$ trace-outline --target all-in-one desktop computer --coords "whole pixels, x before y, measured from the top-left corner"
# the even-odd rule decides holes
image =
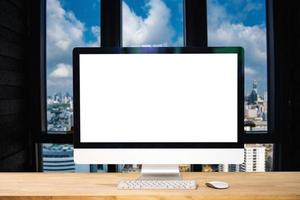
[[[196,48],[183,47],[179,48],[149,47],[145,48],[74,48],[73,54],[74,104],[74,159],[77,164],[142,164],[142,174],[140,181],[161,179],[167,181],[179,178],[178,164],[239,164],[243,162],[244,150],[240,135],[243,133],[244,80],[243,59],[243,49],[238,47]]]

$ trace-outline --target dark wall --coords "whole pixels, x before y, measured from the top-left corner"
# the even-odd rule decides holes
[[[300,15],[298,1],[290,1],[274,0],[274,45],[275,67],[275,90],[274,88],[275,96],[275,129],[280,140],[278,147],[279,170],[296,171],[300,171]]]
[[[28,21],[27,17],[28,13],[25,0],[1,0],[0,3],[0,171],[26,171],[32,169],[31,163],[32,147],[32,143],[29,138],[29,129],[27,121],[27,115],[29,111],[27,108],[27,82],[26,75],[28,67],[27,47],[28,29],[27,27]]]

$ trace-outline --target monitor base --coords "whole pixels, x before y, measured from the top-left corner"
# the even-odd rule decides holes
[[[179,165],[166,165],[160,164],[156,165],[152,164],[144,164],[146,165],[142,165],[142,169],[141,171],[142,175],[137,179],[141,180],[181,180],[179,169]]]

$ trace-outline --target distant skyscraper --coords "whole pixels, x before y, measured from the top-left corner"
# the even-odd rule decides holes
[[[43,147],[43,171],[46,172],[59,172],[57,171],[63,172],[61,171],[68,172],[75,172],[75,164],[73,158],[73,149],[71,145],[64,145],[48,144],[44,144]]]
[[[61,92],[57,92],[54,96],[54,100],[60,102],[62,99],[62,93]]]
[[[241,169],[242,171],[251,172],[264,172],[266,168],[265,166],[266,156],[266,148],[263,146],[251,145],[247,145],[245,148],[245,155],[244,159],[245,159]]]
[[[72,127],[74,127],[74,120],[73,113],[71,112],[69,112],[67,116],[67,120],[68,122],[67,125],[69,131],[70,129],[71,131]]]
[[[242,164],[225,164],[219,165],[219,171],[222,172],[264,172],[266,169],[265,162],[266,164],[266,147],[258,145],[249,145],[249,144],[245,146],[245,150],[244,163]]]
[[[74,163],[73,154],[73,149],[72,145],[64,144],[65,145],[55,144],[43,144],[43,153],[42,151],[43,159],[43,171],[46,172],[90,172],[92,167],[91,166],[93,165],[89,165],[81,164],[77,165]],[[93,171],[96,172],[97,170]]]
[[[258,95],[257,86],[257,82],[255,79],[253,82],[253,88],[249,96],[248,97],[248,104],[256,104],[259,97]]]
[[[241,169],[241,165],[239,164],[221,164],[220,166],[219,164],[218,171],[221,172],[239,172],[243,171]]]
[[[264,101],[263,105],[264,109],[264,119],[262,120],[267,121],[267,117],[268,103],[268,96],[266,91],[264,94]]]

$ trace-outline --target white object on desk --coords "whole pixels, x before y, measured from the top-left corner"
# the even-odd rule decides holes
[[[208,182],[205,184],[209,187],[215,188],[216,189],[225,189],[229,188],[229,184],[225,182],[219,181],[210,181],[212,182]]]
[[[121,181],[118,185],[118,189],[164,189],[168,189],[187,190],[193,190],[197,188],[197,184],[195,180],[123,180],[125,181]]]

